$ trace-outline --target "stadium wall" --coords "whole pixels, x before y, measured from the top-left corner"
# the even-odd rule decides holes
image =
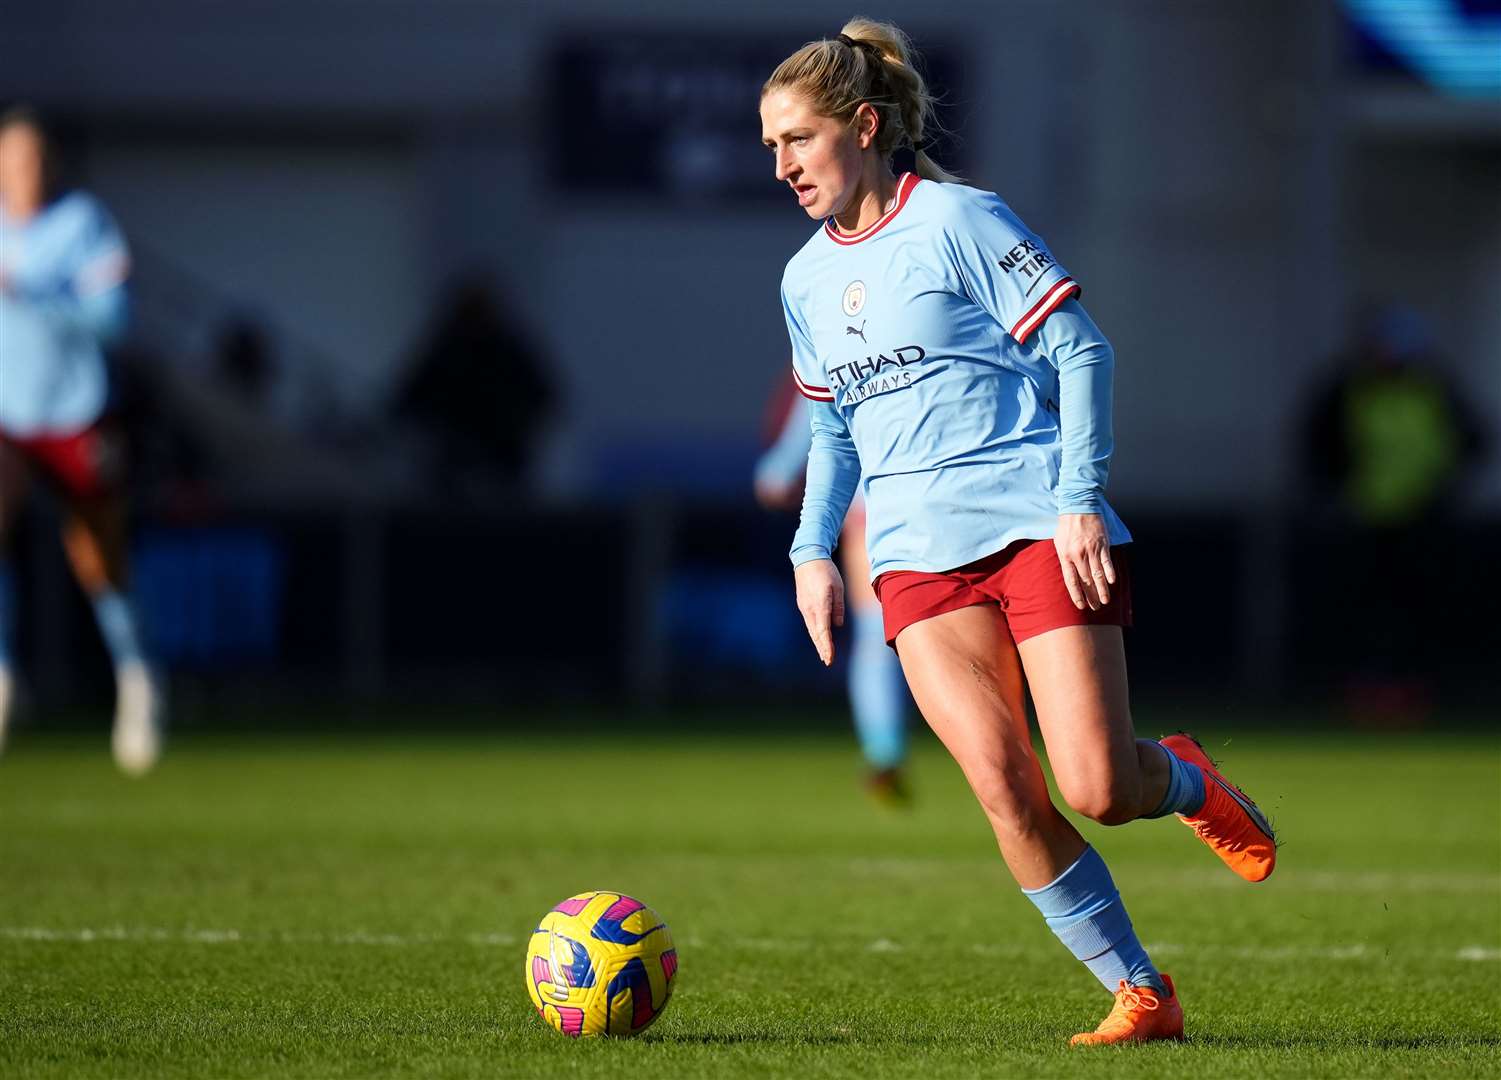
[[[205,5],[162,0],[143,9],[88,3],[30,8],[18,17],[0,96],[30,96],[67,114],[83,132],[89,182],[120,203],[127,228],[324,346],[342,406],[357,413],[378,403],[402,367],[434,287],[452,269],[482,261],[502,268],[565,375],[571,403],[544,470],[552,491],[597,495],[606,482],[598,465],[648,433],[677,432],[686,446],[728,439],[750,451],[763,397],[785,361],[774,287],[782,263],[808,230],[789,205],[683,208],[662,197],[564,197],[551,185],[544,148],[553,115],[544,70],[552,43],[599,18],[621,24],[610,5],[561,4],[542,9],[496,3]],[[1299,404],[1337,341],[1357,290],[1389,282],[1366,266],[1389,264],[1389,252],[1341,240],[1339,50],[1332,4],[1163,2],[1148,4],[955,3],[936,16],[924,5],[892,4],[889,12],[923,39],[963,45],[963,135],[973,177],[1000,190],[1086,284],[1086,302],[1117,344],[1119,356],[1117,497],[1139,505],[1228,507],[1279,502],[1298,480],[1288,447]],[[827,31],[847,14],[841,5],[768,5],[727,18],[681,0],[668,0],[644,30],[806,35]],[[1464,376],[1483,385],[1481,401],[1501,413],[1483,304],[1441,310]],[[1501,267],[1473,257],[1476,295],[1501,286]],[[166,193],[193,190],[185,209]],[[1494,467],[1482,489],[1501,493]],[[326,251],[331,230],[345,250]]]

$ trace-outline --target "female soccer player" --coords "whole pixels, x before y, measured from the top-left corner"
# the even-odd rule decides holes
[[[1224,779],[1191,736],[1139,741],[1131,722],[1121,627],[1130,623],[1129,533],[1104,498],[1111,434],[1113,350],[1076,299],[1080,287],[998,196],[965,186],[936,165],[923,150],[934,107],[900,29],[856,18],[836,38],[809,43],[780,64],[763,88],[759,115],[776,174],[820,227],[786,267],[781,290],[798,385],[810,401],[812,439],[801,522],[791,549],[799,608],[822,661],[832,660],[831,625],[843,620],[845,587],[829,555],[858,481],[866,499],[870,569],[892,643],[918,707],[960,766],[988,817],[1012,875],[1063,943],[1115,994],[1114,1007],[1096,1031],[1074,1036],[1076,1045],[1181,1038],[1184,1017],[1172,981],[1157,971],[1137,938],[1104,861],[1052,804],[1028,731],[1023,693],[1029,687],[1060,792],[1074,810],[1109,826],[1176,812],[1238,875],[1259,882],[1273,870],[1276,846],[1270,826],[1252,802]],[[913,149],[917,173],[892,174],[892,153]]]
[[[105,209],[85,192],[56,193],[53,161],[45,133],[30,110],[16,108],[0,116],[0,745],[4,736],[14,690],[10,634],[14,620],[12,576],[3,554],[5,535],[16,516],[30,473],[44,478],[66,503],[64,542],[75,575],[88,595],[116,671],[117,705],[112,744],[117,765],[132,775],[147,771],[159,757],[163,698],[144,653],[138,622],[126,588],[125,505],[121,488],[118,434],[105,417],[108,385],[102,346],[124,331],[129,260],[125,242]]]
[[[847,688],[859,744],[867,766],[866,788],[879,803],[902,807],[911,802],[906,776],[908,696],[897,657],[886,647],[880,606],[869,582],[863,505],[857,498],[846,516],[838,548],[844,576],[849,582],[848,600],[851,628]],[[800,501],[811,436],[806,404],[791,379],[774,401],[777,424],[776,439],[756,463],[753,487],[758,501],[768,509],[791,509]]]

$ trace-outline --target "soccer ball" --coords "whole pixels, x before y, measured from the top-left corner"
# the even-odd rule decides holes
[[[640,1033],[658,1017],[668,1002],[677,968],[677,955],[668,927],[648,906],[619,892],[585,892],[563,901],[545,915],[531,936],[526,959],[527,990],[539,1014],[556,1029],[569,1036],[628,1036]]]

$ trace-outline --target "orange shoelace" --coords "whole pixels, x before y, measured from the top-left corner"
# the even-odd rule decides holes
[[[1144,1008],[1150,1010],[1154,1010],[1160,1007],[1160,1000],[1154,990],[1149,996],[1143,994],[1124,980],[1121,980],[1116,994],[1118,1003],[1129,1008]]]
[[[1121,980],[1116,993],[1116,1004],[1112,1013],[1101,1026],[1101,1030],[1113,1020],[1128,1023],[1127,1014],[1135,1010],[1155,1011],[1161,1007],[1161,1000],[1155,992],[1144,993],[1129,985],[1125,980]]]

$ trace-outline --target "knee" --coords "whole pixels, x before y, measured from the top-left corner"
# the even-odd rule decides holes
[[[1027,834],[1035,831],[1045,816],[1056,813],[1047,797],[1045,788],[1038,790],[1021,776],[1008,775],[1006,771],[997,771],[983,781],[972,785],[976,797],[997,834]]]
[[[1026,800],[1019,798],[1016,793],[1000,785],[976,788],[975,795],[986,815],[997,828],[1009,828],[1024,826],[1030,815]]]
[[[1125,824],[1140,816],[1139,800],[1134,792],[1112,778],[1102,778],[1090,781],[1078,781],[1062,786],[1062,793],[1069,806],[1076,812],[1102,825],[1111,826]]]

